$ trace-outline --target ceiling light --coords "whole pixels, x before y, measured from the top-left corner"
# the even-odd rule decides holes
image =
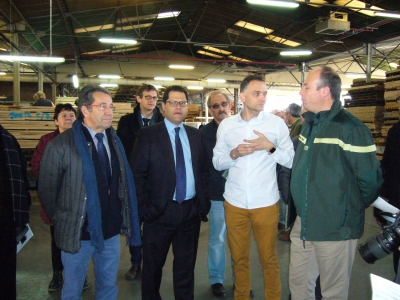
[[[376,16],[373,10],[383,10],[382,8],[372,5],[367,10],[366,8],[366,4],[364,0],[361,1],[357,0],[337,0],[332,3],[340,6],[349,7],[349,9],[353,10],[353,11],[367,15],[372,17]]]
[[[118,87],[118,84],[106,83],[104,83],[99,85],[102,87]]]
[[[286,39],[273,35],[269,34],[271,35],[266,36],[265,39],[278,43],[293,47],[298,47],[296,46],[302,45],[300,43]]]
[[[160,89],[164,87],[160,85],[153,85],[156,89]]]
[[[79,82],[78,77],[77,75],[73,75],[72,78],[73,84],[75,88],[78,88],[79,86]]]
[[[194,66],[188,65],[169,65],[169,68],[174,69],[190,69],[190,70],[194,69]]]
[[[181,11],[170,11],[172,12],[167,12],[159,13],[157,17],[159,19],[166,18],[175,17],[179,16],[180,12]]]
[[[4,72],[0,72],[1,77],[2,76],[7,74]]]
[[[309,55],[313,53],[309,50],[299,50],[297,51],[282,51],[281,50],[280,55],[285,56],[300,56]]]
[[[165,81],[171,81],[176,80],[172,77],[154,77],[154,80]]]
[[[119,79],[122,78],[118,75],[98,75],[99,78],[106,79]]]
[[[395,13],[379,12],[375,12],[375,16],[385,17],[392,18],[400,18],[400,13]]]
[[[247,0],[248,3],[253,4],[257,4],[270,6],[283,7],[292,8],[296,8],[300,5],[299,4],[292,1],[286,1],[282,0],[278,1],[272,0]]]
[[[137,42],[136,40],[132,39],[127,39],[109,38],[100,38],[99,41],[105,43],[123,44],[136,44]]]
[[[55,57],[35,56],[24,56],[4,55],[0,55],[0,60],[15,61],[35,62],[50,62],[54,63],[61,62],[65,62],[65,59],[62,57]]]
[[[210,82],[215,83],[224,83],[227,81],[224,79],[206,79],[206,81],[212,83]]]
[[[201,86],[187,86],[187,89],[192,90],[203,90],[203,87]]]
[[[389,66],[396,68],[399,66],[397,63],[392,63],[394,62],[390,63],[389,62]]]

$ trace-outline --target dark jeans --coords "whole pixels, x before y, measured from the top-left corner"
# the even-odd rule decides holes
[[[140,246],[130,246],[129,249],[130,255],[131,253],[131,258],[130,260],[132,265],[137,266],[141,266],[142,258],[142,247]]]
[[[51,248],[52,264],[53,272],[60,271],[62,272],[64,268],[63,267],[61,256],[61,251],[56,245],[54,235],[54,226],[50,226],[51,240]]]

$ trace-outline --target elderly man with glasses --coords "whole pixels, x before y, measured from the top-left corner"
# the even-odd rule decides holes
[[[212,121],[201,128],[206,140],[207,157],[209,189],[209,193],[211,201],[211,207],[209,215],[209,222],[210,230],[208,248],[208,263],[209,279],[213,294],[217,297],[226,298],[226,292],[224,286],[225,277],[226,259],[225,247],[226,229],[224,210],[224,199],[223,195],[225,188],[225,184],[226,180],[223,176],[224,171],[217,171],[212,164],[213,148],[215,147],[217,130],[219,125],[222,120],[230,116],[231,110],[231,100],[226,92],[216,90],[207,95],[207,105],[213,117]]]
[[[201,221],[207,221],[207,217],[210,207],[210,202],[206,196],[207,186],[207,167],[204,136],[198,129],[182,124],[188,113],[188,93],[182,86],[170,86],[164,92],[162,106],[165,118],[163,122],[141,129],[138,133],[130,161],[131,168],[134,176],[139,206],[139,214],[143,222],[143,260],[142,283],[142,299],[149,299],[154,300],[161,299],[160,288],[162,277],[162,270],[171,244],[174,257],[173,266],[173,284],[175,299],[194,300],[194,271],[196,259]]]
[[[64,268],[64,282],[60,299],[80,299],[90,258],[94,261],[96,282],[95,300],[117,299],[118,288],[116,284],[120,253],[120,234],[126,234],[128,246],[141,246],[140,233],[136,194],[133,179],[123,147],[111,125],[114,108],[109,91],[96,85],[88,85],[81,89],[78,101],[78,119],[73,123],[72,128],[58,135],[47,144],[41,160],[38,189],[39,196],[45,211],[54,226],[54,234],[57,247],[61,249],[61,255]]]
[[[157,90],[153,85],[143,84],[138,89],[136,97],[137,104],[133,111],[134,112],[121,117],[118,124],[117,133],[124,147],[128,160],[131,158],[131,154],[136,138],[137,133],[140,129],[163,121],[164,117],[162,116],[158,107],[157,106],[158,94]],[[125,275],[125,280],[133,280],[137,278],[141,271],[142,255],[142,247],[129,247],[131,258],[131,267]]]

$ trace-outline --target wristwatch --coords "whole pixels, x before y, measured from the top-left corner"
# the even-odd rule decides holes
[[[276,147],[274,147],[270,149],[269,152],[271,154],[272,154],[276,151]]]

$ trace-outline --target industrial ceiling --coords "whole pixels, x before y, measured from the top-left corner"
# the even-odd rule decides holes
[[[400,60],[400,50],[396,50],[400,43],[400,19],[374,16],[377,11],[400,12],[400,1],[388,0],[285,0],[301,4],[296,8],[283,8],[251,4],[243,0],[180,0],[158,1],[128,0],[99,0],[95,1],[77,0],[2,0],[0,4],[0,49],[5,53],[18,52],[22,55],[62,56],[67,60],[62,64],[31,64],[21,70],[28,72],[41,70],[56,84],[77,73],[80,78],[90,78],[97,75],[96,66],[102,66],[104,72],[111,71],[129,79],[145,80],[157,74],[150,75],[142,69],[156,69],[160,73],[170,62],[193,65],[199,70],[195,73],[186,72],[173,76],[181,80],[198,81],[208,77],[213,67],[224,74],[242,73],[260,73],[270,77],[279,72],[297,71],[302,62],[310,66],[329,63],[337,66],[339,72],[346,73],[353,64],[365,71],[368,43],[372,48],[372,68],[387,71],[393,69],[389,64]],[[138,43],[134,45],[113,45],[99,42],[99,38],[107,37],[136,39]],[[313,53],[307,56],[283,56],[279,53],[284,50],[309,50]],[[6,61],[0,61],[0,71],[13,73],[13,64]],[[162,17],[161,13],[172,13],[171,17]]]

